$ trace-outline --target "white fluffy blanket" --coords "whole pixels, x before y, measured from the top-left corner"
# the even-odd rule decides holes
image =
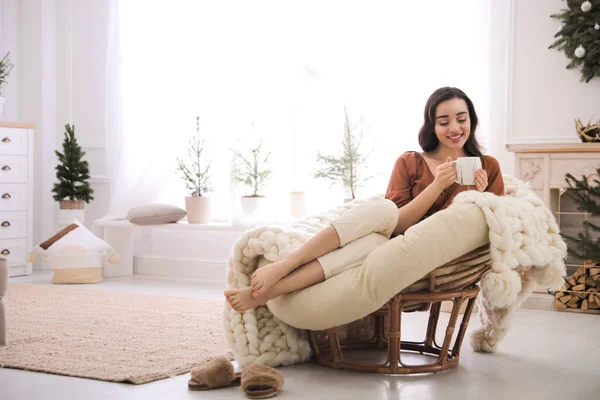
[[[481,280],[481,294],[478,298],[480,320],[483,327],[471,333],[471,345],[478,351],[494,351],[498,342],[502,340],[509,326],[511,316],[537,285],[558,289],[562,285],[565,272],[563,260],[566,254],[566,246],[559,234],[555,219],[539,198],[522,182],[505,175],[506,196],[500,197],[491,194],[472,191],[460,193],[454,203],[474,203],[483,210],[489,227],[492,268]],[[240,314],[226,305],[224,311],[224,326],[228,341],[241,367],[251,363],[259,363],[274,366],[291,364],[307,360],[310,356],[310,348],[303,331],[293,328],[279,320],[265,307],[259,307]],[[290,253],[335,218],[362,201],[356,201],[291,225],[258,227],[247,232],[236,241],[229,260],[227,283],[229,288],[248,288],[250,275],[258,266],[259,259],[264,263],[276,261]]]

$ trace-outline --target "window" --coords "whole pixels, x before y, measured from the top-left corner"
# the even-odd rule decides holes
[[[262,138],[271,153],[272,178],[265,191],[279,213],[287,213],[289,191],[306,190],[310,212],[338,204],[343,194],[341,188],[330,189],[328,182],[313,179],[317,152],[336,154],[342,139],[345,106],[353,122],[364,121],[363,152],[371,153],[367,174],[374,177],[357,195],[363,197],[384,192],[395,159],[405,150],[418,150],[417,134],[422,122],[424,104],[431,92],[441,86],[459,86],[473,99],[481,119],[479,136],[485,144],[487,101],[487,40],[482,9],[479,2],[431,0],[427,2],[367,1],[322,2],[314,1],[280,2],[273,1],[231,2],[188,1],[148,2],[123,1],[118,3],[118,25],[121,50],[123,134],[121,151],[128,160],[120,170],[131,178],[122,180],[129,193],[136,190],[146,193],[143,200],[163,201],[183,205],[184,186],[175,169],[176,157],[186,156],[186,144],[195,132],[197,115],[201,119],[201,132],[209,142],[208,152],[212,161],[213,197],[217,198],[216,220],[227,220],[235,209],[238,197],[245,193],[230,180],[231,149],[239,138],[249,142]]]

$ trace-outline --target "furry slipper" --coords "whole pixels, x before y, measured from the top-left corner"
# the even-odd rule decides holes
[[[242,374],[241,381],[242,390],[245,392],[247,397],[251,399],[266,399],[277,395],[279,390],[283,387],[284,381],[283,375],[271,367],[259,364],[251,364],[245,368]]]
[[[188,389],[194,391],[198,391],[237,386],[241,383],[241,374],[235,374],[232,363],[228,360],[222,357],[219,357],[208,362],[191,370],[191,378],[188,382]]]

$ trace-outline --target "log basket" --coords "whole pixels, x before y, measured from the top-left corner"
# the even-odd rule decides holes
[[[381,308],[364,318],[347,324],[320,331],[307,330],[307,335],[314,358],[319,364],[329,367],[364,372],[387,374],[409,374],[439,372],[458,366],[460,349],[479,290],[477,284],[483,275],[490,267],[489,245],[485,245],[466,254],[438,268],[394,296]],[[401,330],[402,312],[429,311],[429,318],[424,340],[419,342],[401,340]],[[384,364],[364,361],[349,360],[346,356],[350,355],[353,350],[370,350],[377,349],[387,353],[387,360]],[[451,301],[453,305],[443,341],[440,346],[436,340],[436,334],[442,301]],[[411,365],[402,361],[402,354],[407,352],[424,354],[433,361],[427,364]],[[452,341],[463,302],[467,303],[454,343]]]

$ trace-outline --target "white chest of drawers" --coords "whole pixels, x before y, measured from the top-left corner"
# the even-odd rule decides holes
[[[32,273],[32,265],[25,261],[27,253],[32,249],[33,223],[33,140],[34,125],[31,124],[0,122],[0,253],[7,258],[9,266],[9,276],[28,275]]]

